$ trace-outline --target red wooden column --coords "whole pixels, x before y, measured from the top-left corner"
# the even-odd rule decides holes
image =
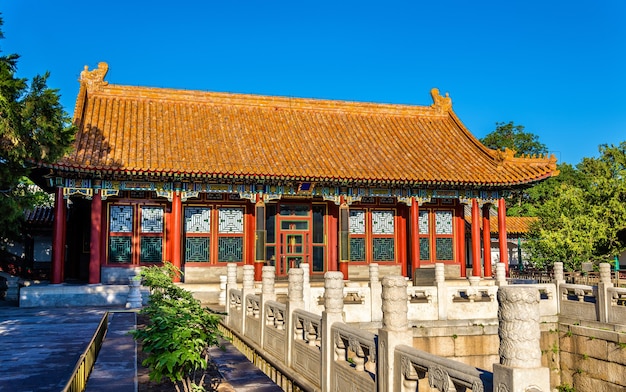
[[[484,264],[484,277],[489,278],[492,276],[491,255],[491,246],[490,223],[490,204],[484,204],[482,210],[483,232]]]
[[[420,268],[421,264],[420,260],[419,237],[419,204],[415,197],[412,197],[412,202],[410,208],[410,240],[411,258],[412,262],[411,264],[413,269]]]
[[[472,199],[472,225],[471,229],[472,249],[472,276],[481,276],[481,249],[480,226],[480,210],[477,199]]]
[[[94,189],[94,193],[91,204],[91,219],[90,242],[90,252],[89,271],[88,284],[95,284],[100,283],[101,275],[100,277],[101,257],[101,243],[102,239],[101,235],[102,221],[102,206],[101,189]]]
[[[407,218],[408,206],[404,204],[400,205],[399,204],[397,221],[398,239],[399,244],[398,249],[397,261],[401,264],[401,272],[403,277],[408,277],[407,272]]]
[[[345,280],[349,279],[349,208],[347,203],[343,199],[339,209],[339,271],[342,272]]]
[[[172,192],[172,216],[171,241],[170,243],[172,248],[171,255],[172,258],[171,262],[174,267],[181,269],[182,265],[181,260],[181,249],[182,235],[181,231],[182,227],[182,204],[180,190],[177,189]],[[173,282],[180,282],[180,276],[176,276]]]
[[[63,188],[59,186],[55,191],[54,220],[52,245],[51,282],[53,284],[59,284],[63,282],[64,278],[63,274],[65,254],[65,236],[66,224],[65,220],[66,212],[66,205],[63,196]]]
[[[266,221],[265,212],[265,204],[258,194],[254,210],[254,222],[255,227],[250,229],[255,231],[255,242],[254,279],[256,281],[262,281],[262,269],[265,262],[266,227],[265,225]]]
[[[328,214],[328,255],[329,259],[328,260],[327,271],[338,271],[338,218],[339,210],[338,206],[334,203],[329,203]]]
[[[506,215],[506,206],[504,198],[500,198],[498,201],[498,224],[499,242],[500,262],[503,262],[505,266],[506,275],[509,276],[508,248],[507,243]]]

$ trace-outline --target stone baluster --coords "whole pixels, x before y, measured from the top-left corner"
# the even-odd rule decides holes
[[[378,391],[387,392],[401,390],[401,380],[394,380],[394,366],[402,366],[399,364],[394,364],[394,351],[396,346],[402,344],[412,346],[413,335],[408,323],[408,305],[407,282],[403,276],[385,276],[382,281],[382,306],[383,316],[382,327],[378,332],[378,354],[377,373]]]
[[[246,297],[250,294],[254,294],[254,265],[244,265],[243,269],[242,296],[242,303],[243,309],[241,325],[241,333],[244,334],[246,333],[245,327],[246,321],[246,316],[248,313],[248,303]]]
[[[437,302],[438,310],[438,316],[439,320],[447,320],[448,294],[447,285],[445,281],[445,265],[442,263],[435,263],[435,285],[437,289],[437,294],[438,298]]]
[[[262,284],[260,302],[260,329],[261,327],[259,345],[263,348],[264,337],[267,321],[268,313],[265,305],[267,301],[276,301],[275,284],[275,266],[262,266]]]
[[[370,280],[369,284],[370,288],[371,308],[371,318],[372,322],[381,322],[383,314],[382,313],[382,285],[380,281],[379,274],[379,265],[375,263],[369,264],[369,276]]]
[[[557,285],[559,285],[563,283],[565,283],[564,274],[564,267],[562,262],[555,262],[553,266],[553,270],[554,280]]]
[[[540,329],[540,294],[536,288],[513,286],[501,286],[498,291],[499,311],[498,309],[500,346],[499,350],[500,364],[493,364],[493,382],[494,390],[518,391],[535,390],[546,392],[550,391],[550,372],[548,368],[541,366]]]
[[[310,311],[310,306],[311,301],[310,294],[310,265],[307,263],[301,263],[299,268],[303,270],[303,289],[304,305],[303,309]]]
[[[598,284],[598,296],[597,300],[599,311],[599,321],[603,323],[607,323],[609,318],[609,310],[611,298],[608,293],[607,289],[613,287],[613,284],[611,280],[611,264],[607,263],[600,263],[599,267],[600,273],[600,280]]]
[[[270,300],[275,301],[276,299],[275,286],[275,266],[264,266],[262,269],[262,301],[266,301]]]
[[[331,388],[330,368],[335,356],[335,351],[332,344],[331,327],[334,322],[343,322],[343,300],[344,282],[343,273],[339,271],[330,271],[325,273],[324,290],[324,303],[325,309],[322,313],[321,324],[321,356],[322,360],[320,365],[325,369],[322,373],[321,388],[322,392],[330,392]]]
[[[304,277],[304,271],[300,268],[291,268],[288,272],[288,299],[285,312],[286,333],[285,346],[285,361],[289,367],[292,363],[292,351],[295,332],[295,328],[293,320],[293,312],[297,309],[304,309],[303,287]]]
[[[554,282],[552,282],[556,285],[557,301],[557,313],[561,314],[560,313],[561,298],[560,289],[560,285],[565,283],[563,262],[555,262],[553,265],[553,276]]]
[[[218,305],[223,306],[227,305],[226,304],[226,294],[227,280],[227,276],[225,275],[221,275],[219,276],[220,282],[219,288],[220,290],[218,298]]]
[[[508,283],[506,279],[506,267],[504,263],[496,263],[496,285],[499,286],[506,286]]]
[[[254,266],[250,265],[244,265],[243,268],[243,290],[245,290],[249,292],[254,289]]]
[[[142,307],[142,295],[140,290],[141,282],[141,278],[137,276],[129,276],[129,290],[127,299],[126,308],[135,309]]]

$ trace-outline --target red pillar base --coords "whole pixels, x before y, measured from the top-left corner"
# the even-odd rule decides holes
[[[344,276],[344,280],[348,280],[349,276],[348,271],[349,270],[348,266],[348,262],[340,262],[339,265],[339,271],[342,272],[343,276]]]
[[[257,281],[257,282],[262,280],[262,269],[264,265],[264,262],[260,261],[262,262],[255,261],[254,266],[254,280]]]

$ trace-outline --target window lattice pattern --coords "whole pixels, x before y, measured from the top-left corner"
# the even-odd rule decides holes
[[[158,237],[142,237],[141,240],[141,253],[140,262],[162,262],[162,238]]]
[[[372,234],[394,234],[394,211],[372,211]]]
[[[185,257],[185,262],[209,262],[210,246],[210,237],[190,237],[186,238]]]
[[[185,208],[185,231],[188,233],[210,233],[210,222],[211,208],[199,208]]]
[[[230,233],[239,234],[243,233],[243,229],[244,225],[243,223],[244,211],[242,208],[219,208],[219,233]]]
[[[419,247],[420,253],[420,260],[430,260],[430,248],[429,239],[427,238],[420,238],[419,244],[420,248]]]
[[[350,261],[365,261],[365,238],[350,238]]]
[[[133,223],[132,219],[133,215],[133,206],[111,206],[110,211],[110,232],[121,233],[128,233],[132,232]]]
[[[427,211],[419,211],[419,233],[422,234],[429,234],[429,212]]]
[[[453,253],[452,238],[437,238],[435,243],[436,249],[436,256],[437,260],[453,260]]]
[[[110,237],[109,248],[109,261],[116,263],[131,263],[131,237]]]
[[[141,211],[142,216],[141,225],[141,229],[142,233],[163,233],[163,207],[143,207]]]
[[[239,262],[243,261],[243,237],[222,237],[218,239],[218,262]]]
[[[452,225],[453,220],[452,211],[435,211],[435,222],[436,234],[452,235],[453,231],[453,223]]]
[[[390,261],[394,260],[394,238],[372,238],[373,252],[373,261]]]
[[[349,226],[350,234],[365,234],[365,210],[349,210]]]

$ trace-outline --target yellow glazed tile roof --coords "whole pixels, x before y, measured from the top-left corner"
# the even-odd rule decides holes
[[[506,216],[506,228],[507,234],[527,234],[530,230],[531,225],[538,221],[538,217],[526,217]],[[492,234],[496,234],[499,232],[498,221],[498,216],[490,216],[490,231]],[[466,215],[465,218],[466,222],[471,225],[472,220],[471,215]],[[480,221],[480,225],[481,231],[483,226],[482,221],[482,215]]]
[[[467,130],[452,111],[450,98],[441,96],[435,88],[432,92],[434,104],[430,106],[396,105],[235,94],[112,85],[104,81],[107,65],[101,62],[98,68],[81,72],[81,88],[77,100],[74,120],[79,127],[73,152],[50,167],[63,171],[174,177],[222,178],[274,180],[292,180],[388,184],[504,187],[530,183],[558,174],[554,157],[515,158],[510,151],[488,150]]]

